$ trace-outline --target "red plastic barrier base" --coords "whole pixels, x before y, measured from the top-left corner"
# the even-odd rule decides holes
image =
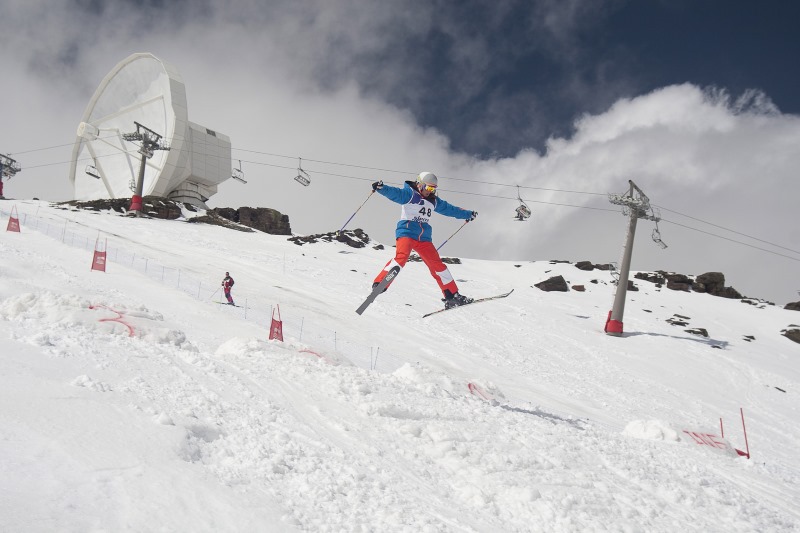
[[[130,211],[142,211],[142,197],[137,195],[133,195],[131,199]]]
[[[623,332],[623,322],[616,320],[611,320],[611,311],[609,311],[607,320],[605,325],[604,330],[607,334],[612,335],[620,336]]]

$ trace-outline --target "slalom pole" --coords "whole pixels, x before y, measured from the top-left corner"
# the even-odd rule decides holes
[[[465,220],[464,224],[463,224],[447,239],[436,249],[437,251],[440,249],[453,237],[462,229],[463,229],[465,225],[469,222],[469,220]]]
[[[371,191],[367,198],[359,207],[350,217],[345,223],[340,230],[337,231],[337,235],[342,232],[345,228],[358,212],[365,204],[371,197],[375,192],[375,190]]]
[[[743,412],[743,408],[740,407],[740,412],[741,416],[744,435],[746,446],[746,456],[749,460],[750,458],[750,453],[745,424]]]

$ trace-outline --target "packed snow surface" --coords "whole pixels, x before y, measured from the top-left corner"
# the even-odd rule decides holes
[[[627,296],[622,338],[602,332],[615,290],[610,273],[537,258],[504,263],[463,258],[449,267],[463,293],[477,298],[514,290],[510,297],[420,318],[441,305],[438,287],[423,264],[412,262],[361,317],[354,313],[394,249],[353,248],[334,241],[298,246],[283,237],[205,225],[92,212],[42,202],[0,200],[2,230],[14,206],[21,232],[0,231],[0,531],[329,531],[333,532],[792,531],[800,528],[800,346],[780,334],[800,321],[800,314],[758,301],[748,303],[701,294],[671,291],[641,279]],[[558,274],[586,291],[543,292],[532,285]],[[223,305],[220,284],[226,270],[234,277],[236,307]],[[91,270],[94,250],[106,250],[107,271]],[[284,341],[268,340],[273,317],[281,323]],[[706,328],[708,338],[685,331]],[[457,238],[469,239],[469,225]]]

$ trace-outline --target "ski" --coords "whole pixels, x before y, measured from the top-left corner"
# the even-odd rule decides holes
[[[469,303],[464,305],[441,309],[423,315],[423,318],[445,311],[462,308],[481,302],[503,298],[508,296],[515,290],[513,289],[506,293],[498,295],[476,299]]]
[[[401,268],[398,264],[397,266],[392,267],[382,281],[375,287],[367,298],[356,311],[360,316],[366,309],[375,299],[393,280],[399,273]]]
[[[222,305],[227,305],[235,307],[241,307],[240,305],[232,304],[226,302],[215,301],[213,302]]]

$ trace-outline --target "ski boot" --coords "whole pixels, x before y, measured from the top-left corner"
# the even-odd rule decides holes
[[[464,296],[457,292],[455,294],[451,294],[449,290],[445,290],[445,298],[441,301],[443,301],[445,305],[445,309],[450,309],[454,307],[465,305],[473,302],[475,299]]]
[[[372,289],[374,290],[379,284],[379,282],[374,282],[372,285]],[[382,294],[384,291],[385,293],[388,288],[388,286],[383,289]]]

